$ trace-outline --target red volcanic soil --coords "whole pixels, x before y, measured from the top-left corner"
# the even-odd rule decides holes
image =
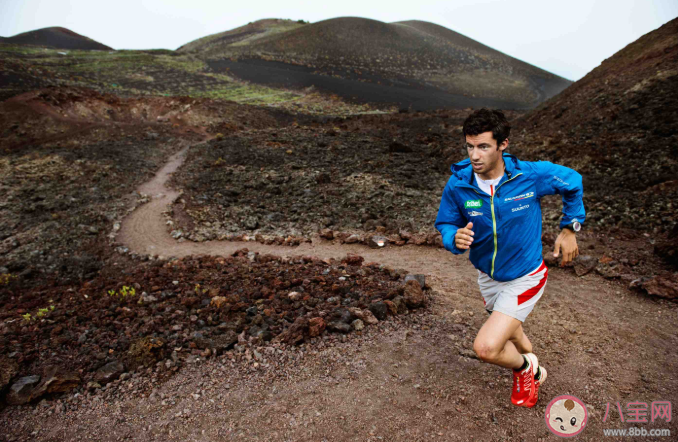
[[[0,37],[0,43],[29,45],[36,46],[51,47],[61,49],[96,50],[111,50],[114,49],[89,38],[62,27],[48,27],[15,35],[11,37]]]

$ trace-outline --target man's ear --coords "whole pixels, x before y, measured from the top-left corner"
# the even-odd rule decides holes
[[[501,145],[499,146],[499,150],[502,151],[506,150],[508,148],[509,144],[509,140],[507,137],[507,139],[503,141]]]

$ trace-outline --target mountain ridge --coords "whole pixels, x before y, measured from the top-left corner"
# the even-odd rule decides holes
[[[503,53],[454,31],[432,23],[414,20],[389,23],[358,17],[339,17],[308,24],[300,24],[281,20],[276,23],[270,19],[251,23],[247,25],[190,42],[179,48],[178,52],[187,52],[206,60],[230,60],[235,62],[253,59],[305,66],[317,74],[374,83],[409,82],[418,87],[432,87],[448,93],[486,100],[497,100],[513,104],[517,108],[531,108],[561,91],[570,85],[571,81]]]
[[[41,46],[62,49],[97,50],[114,50],[112,48],[66,28],[57,26],[55,27],[47,27],[25,32],[9,37],[0,37],[0,43],[24,45]]]

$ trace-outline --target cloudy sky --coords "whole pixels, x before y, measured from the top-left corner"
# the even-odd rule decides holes
[[[344,0],[340,2],[259,0],[244,2],[209,0],[120,0],[104,3],[92,0],[0,0],[0,36],[7,37],[43,27],[62,26],[117,49],[176,48],[197,38],[234,28],[262,18],[287,18],[314,22],[341,16],[358,16],[388,22],[416,19],[432,22],[444,26],[509,55],[569,79],[576,81],[623,47],[678,16],[678,0],[460,0],[401,2]]]

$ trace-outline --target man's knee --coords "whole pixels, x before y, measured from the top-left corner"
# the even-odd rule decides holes
[[[487,362],[491,361],[496,360],[503,349],[503,345],[496,341],[476,339],[473,346],[474,351],[478,357],[480,359]]]

